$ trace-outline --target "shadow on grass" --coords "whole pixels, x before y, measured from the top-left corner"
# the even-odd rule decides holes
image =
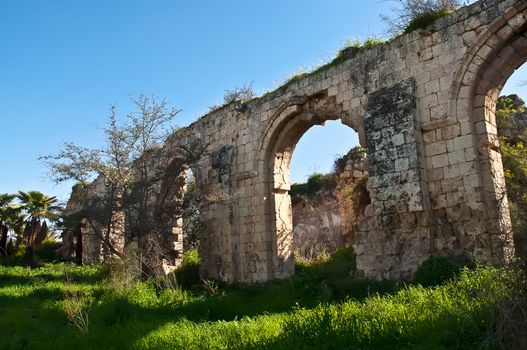
[[[392,293],[404,287],[398,284],[353,278],[355,262],[352,250],[346,249],[336,253],[328,260],[307,265],[298,265],[295,276],[258,285],[240,284],[229,285],[219,284],[218,293],[210,293],[191,283],[200,280],[189,272],[180,292],[170,292],[156,291],[152,283],[140,283],[135,288],[124,293],[117,293],[108,288],[104,289],[101,281],[104,275],[103,269],[71,270],[61,273],[59,264],[56,271],[43,269],[24,275],[23,271],[18,274],[0,273],[0,348],[84,349],[95,348],[111,349],[130,348],[145,336],[169,323],[184,319],[198,323],[226,320],[230,321],[242,318],[275,313],[289,312],[297,307],[311,308],[321,303],[332,303],[350,299],[362,300],[370,295]],[[68,320],[62,308],[64,295],[60,285],[46,285],[47,282],[63,282],[68,275],[77,283],[90,283],[94,286],[90,292],[95,301],[88,310],[90,333],[84,337]],[[29,293],[21,293],[20,297],[2,295],[2,288],[14,285],[34,287]]]
[[[191,293],[195,298],[183,304],[170,305],[166,310],[183,316],[190,320],[203,321],[232,320],[246,316],[250,317],[267,313],[289,312],[296,307],[311,308],[321,303],[330,303],[353,299],[359,301],[376,294],[383,295],[387,293],[393,293],[403,288],[404,284],[387,281],[381,282],[369,279],[362,279],[352,278],[355,271],[355,258],[352,249],[343,249],[338,251],[329,259],[323,261],[307,264],[297,264],[295,275],[286,279],[276,280],[263,284],[218,284],[219,294],[213,294],[202,292],[195,293],[199,286],[189,284],[184,281],[199,281],[199,277],[181,273],[178,277],[185,276],[181,285],[183,290]]]

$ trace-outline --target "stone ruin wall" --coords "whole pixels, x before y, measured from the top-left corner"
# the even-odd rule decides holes
[[[371,49],[350,51],[339,61],[245,104],[232,103],[205,116],[186,128],[187,134],[202,141],[207,151],[192,168],[201,194],[206,199],[202,208],[204,228],[200,238],[201,273],[204,278],[216,278],[226,281],[259,282],[290,276],[294,271],[289,166],[292,153],[299,139],[311,126],[338,119],[358,132],[361,145],[367,149],[369,175],[367,185],[371,200],[355,235],[353,244],[357,257],[357,268],[363,275],[376,278],[408,279],[422,261],[431,255],[470,255],[479,262],[493,264],[508,260],[514,255],[500,155],[496,150],[496,126],[493,107],[504,82],[527,57],[526,20],[527,0],[482,0],[441,19],[426,29],[406,34]],[[188,144],[190,138],[183,136],[169,140],[172,146]]]
[[[337,248],[345,246],[345,231],[343,231],[342,219],[339,213],[339,204],[334,193],[319,193],[316,198],[304,196],[296,196],[292,197],[293,224],[293,239],[295,252],[304,252],[303,256],[310,258],[315,254],[322,251],[331,252]]]
[[[356,185],[367,177],[367,160],[365,150],[356,147],[340,159],[341,164],[339,169],[328,175],[335,177],[335,187],[327,190],[323,188],[312,195],[292,194],[293,228],[293,241],[296,253],[301,253],[304,257],[311,258],[322,251],[331,252],[339,248],[352,246],[354,239],[354,233],[357,229],[356,225],[364,215],[365,205],[359,204],[357,209],[354,205],[353,198],[358,195],[353,190]]]
[[[126,216],[124,211],[116,205],[110,211],[111,219],[106,227],[103,220],[89,220],[80,216],[82,211],[90,210],[92,214],[85,214],[85,216],[93,217],[96,210],[103,210],[104,204],[100,204],[100,199],[104,197],[109,198],[107,185],[102,177],[98,177],[95,181],[87,186],[77,185],[72,188],[72,192],[65,209],[65,215],[73,220],[75,224],[70,226],[63,234],[63,244],[60,252],[67,257],[75,257],[84,264],[108,262],[120,258],[104,244],[105,239],[109,241],[114,249],[120,253],[124,253],[127,245],[132,242],[137,243],[137,239],[130,239],[126,227]],[[181,264],[183,256],[183,244],[182,221],[180,215],[173,215],[172,220],[166,219],[167,223],[170,227],[169,231],[159,236],[159,244],[162,249],[162,255],[161,259],[162,269],[167,273],[172,271]],[[184,186],[176,190],[176,196],[180,208],[183,197]],[[184,171],[176,179],[177,183],[184,184],[186,177]],[[76,255],[80,253],[80,258]]]

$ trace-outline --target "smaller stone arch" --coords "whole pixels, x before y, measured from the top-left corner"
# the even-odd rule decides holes
[[[158,233],[162,241],[162,245],[164,249],[164,267],[166,271],[171,270],[180,265],[183,257],[184,225],[183,219],[184,213],[184,200],[187,187],[187,181],[190,171],[194,175],[196,187],[199,194],[200,184],[196,175],[198,171],[194,164],[190,160],[188,152],[185,148],[179,148],[172,149],[160,175],[158,190],[154,194],[154,203],[152,215],[152,220],[157,223]]]

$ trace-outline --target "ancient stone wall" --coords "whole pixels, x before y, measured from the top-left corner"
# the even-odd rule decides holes
[[[363,219],[365,207],[371,201],[363,183],[367,178],[367,161],[365,149],[357,147],[352,149],[345,155],[336,160],[336,169],[331,173],[320,177],[322,183],[311,190],[308,186],[313,186],[309,181],[305,184],[296,184],[291,192],[293,217],[293,240],[295,252],[308,259],[313,258],[322,253],[330,253],[339,248],[350,246],[354,243],[355,233],[358,229],[358,224]],[[307,194],[305,188],[310,189]]]
[[[342,221],[339,212],[339,204],[333,192],[327,194],[319,194],[316,199],[306,196],[297,196],[292,198],[293,224],[293,239],[295,252],[309,259],[315,258],[320,253],[332,253],[336,248],[343,247],[345,243],[345,237],[343,233]]]
[[[494,104],[505,81],[527,57],[526,20],[527,0],[482,0],[437,21],[430,27],[400,36],[385,44],[366,50],[349,50],[336,61],[300,79],[295,80],[266,95],[243,104],[232,103],[201,118],[186,129],[188,136],[180,135],[169,140],[170,147],[185,146],[191,137],[202,141],[207,149],[193,170],[202,196],[207,199],[202,208],[204,223],[200,248],[203,276],[230,281],[259,282],[294,274],[289,166],[296,143],[311,126],[338,119],[358,132],[361,145],[367,149],[369,160],[367,185],[372,198],[354,241],[358,268],[364,275],[379,278],[408,279],[428,255],[466,254],[483,263],[497,263],[509,259],[514,253],[510,231],[500,156],[495,147],[497,143]]]
[[[220,175],[209,159],[203,159],[200,166],[209,172],[200,185],[204,192],[224,191],[231,199],[216,204],[208,211],[206,237],[201,253],[204,274],[229,280],[260,281],[289,275],[293,272],[291,203],[289,195],[289,162],[296,143],[306,130],[327,120],[339,119],[359,133],[361,143],[373,156],[374,175],[368,184],[373,193],[364,232],[355,243],[358,267],[365,275],[380,278],[408,278],[422,261],[431,254],[469,254],[479,261],[493,264],[511,256],[510,239],[503,235],[507,227],[505,206],[497,202],[501,167],[494,153],[488,160],[476,130],[478,122],[472,119],[475,109],[466,103],[478,102],[477,79],[485,76],[499,88],[502,80],[484,73],[488,61],[492,61],[491,48],[513,52],[520,57],[515,66],[525,61],[524,42],[520,37],[525,25],[523,1],[481,1],[437,22],[427,30],[419,30],[372,49],[355,53],[346,60],[281,88],[240,108],[233,104],[203,118],[190,127],[207,143],[212,155],[231,145],[231,167]],[[389,153],[392,144],[405,153],[392,159]],[[370,140],[374,132],[380,133],[379,146]],[[394,121],[381,128],[384,113]],[[470,75],[467,66],[471,64],[482,73]],[[376,230],[378,237],[368,237],[366,231]],[[384,102],[392,103],[388,110],[377,105]],[[484,53],[487,61],[477,58]]]

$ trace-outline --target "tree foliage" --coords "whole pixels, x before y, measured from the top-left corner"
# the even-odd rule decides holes
[[[46,220],[50,220],[54,221],[59,219],[60,208],[57,204],[57,200],[55,196],[47,196],[41,192],[37,191],[19,191],[17,197],[20,202],[20,208],[24,216],[24,221],[23,240],[27,247],[35,247],[41,244],[48,236],[49,230],[48,225]]]
[[[49,225],[53,224],[59,220],[62,208],[57,202],[56,197],[48,196],[41,192],[37,191],[20,191],[16,194],[0,194],[0,256],[10,255],[22,247],[25,249],[24,259],[24,263],[33,265],[33,250],[41,245],[50,235],[51,230]],[[14,238],[16,241],[16,248],[13,242]],[[9,240],[9,233],[11,233],[11,237]]]
[[[76,216],[84,219],[89,227],[102,241],[106,249],[115,255],[122,256],[122,249],[110,238],[110,233],[124,236],[126,226],[126,240],[144,241],[147,235],[162,235],[169,231],[171,225],[181,217],[181,213],[175,210],[182,196],[180,179],[188,167],[198,160],[203,149],[200,141],[180,130],[174,128],[173,123],[179,111],[169,106],[168,100],[149,95],[142,95],[132,101],[137,111],[119,119],[113,105],[104,131],[106,142],[103,147],[94,149],[82,147],[73,143],[65,143],[58,154],[41,157],[49,167],[55,181],[75,180],[78,184],[76,191],[83,203],[81,213],[77,212]],[[121,228],[114,228],[123,217],[125,221],[120,223]],[[185,138],[186,142],[177,143],[180,138]]]
[[[8,251],[7,249],[8,241],[8,234],[10,230],[15,232],[19,236],[23,227],[23,217],[20,210],[20,206],[14,203],[15,195],[5,193],[0,195],[0,257],[7,255]]]

